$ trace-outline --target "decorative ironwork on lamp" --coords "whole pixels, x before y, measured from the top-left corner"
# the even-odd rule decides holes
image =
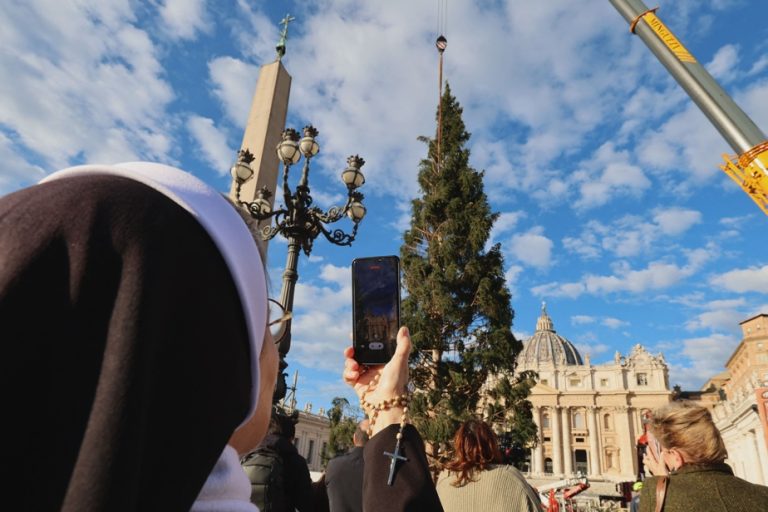
[[[364,195],[357,190],[366,182],[361,169],[366,161],[356,154],[347,158],[347,167],[341,172],[341,178],[347,188],[347,198],[344,205],[332,207],[325,211],[313,204],[309,183],[310,162],[321,150],[317,142],[318,130],[309,124],[303,128],[301,137],[295,129],[289,128],[284,130],[276,149],[278,157],[283,164],[282,185],[283,205],[275,210],[270,203],[272,192],[265,186],[258,190],[254,201],[249,203],[240,200],[241,186],[254,176],[252,165],[255,156],[246,149],[241,150],[230,172],[236,184],[235,194],[239,205],[247,210],[252,217],[260,221],[272,220],[259,229],[262,240],[269,241],[279,233],[288,240],[288,252],[279,304],[287,313],[292,311],[294,290],[298,277],[297,269],[299,248],[309,257],[315,239],[321,234],[331,243],[341,246],[350,246],[355,239],[359,224],[366,215],[366,209],[363,203]],[[280,368],[281,377],[274,395],[274,402],[285,396],[285,357],[290,349],[291,333],[291,320],[287,320],[283,339],[277,340],[281,357]],[[301,178],[293,191],[288,182],[291,167],[299,162],[303,155],[304,161]],[[347,233],[340,229],[332,229],[325,226],[341,220],[345,215],[354,223],[351,232]]]

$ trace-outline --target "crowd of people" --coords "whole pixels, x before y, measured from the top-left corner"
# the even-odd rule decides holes
[[[3,365],[5,403],[10,414],[5,484],[20,501],[21,509],[79,511],[190,510],[202,512],[273,510],[392,511],[542,510],[540,498],[518,470],[503,464],[496,437],[487,423],[473,418],[460,425],[454,437],[454,456],[434,482],[419,432],[407,420],[410,334],[405,326],[399,330],[395,355],[385,366],[369,367],[358,364],[351,347],[344,352],[344,381],[355,390],[369,419],[358,427],[352,452],[330,462],[321,483],[313,489],[306,465],[293,447],[294,419],[274,416],[271,402],[278,370],[278,353],[269,327],[286,319],[268,317],[267,282],[259,243],[230,203],[201,181],[178,169],[156,164],[136,163],[111,166],[81,166],[55,173],[40,184],[0,198],[0,318],[7,352]],[[676,403],[655,412],[650,429],[659,449],[649,449],[644,462],[650,474],[639,496],[640,512],[698,510],[734,512],[768,510],[768,489],[732,476],[722,439],[705,407]],[[287,475],[283,485],[262,482],[274,470]]]

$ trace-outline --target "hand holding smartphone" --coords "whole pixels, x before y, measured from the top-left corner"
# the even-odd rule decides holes
[[[386,364],[395,352],[397,335],[400,325],[400,271],[399,258],[394,255],[354,259],[352,263],[353,327],[353,336],[354,358],[359,364],[372,365]]]
[[[662,455],[662,448],[660,442],[648,431],[648,442],[646,454],[643,461],[648,471],[655,476],[668,474],[668,468],[667,468]]]

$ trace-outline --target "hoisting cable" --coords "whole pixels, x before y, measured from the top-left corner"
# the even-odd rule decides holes
[[[447,46],[447,40],[444,35],[447,15],[447,0],[438,0],[438,21],[437,32],[439,35],[436,40],[435,44],[439,54],[439,65],[438,73],[439,77],[438,114],[438,121],[436,143],[436,153],[435,160],[438,174],[441,170],[442,116],[443,64],[443,54]]]

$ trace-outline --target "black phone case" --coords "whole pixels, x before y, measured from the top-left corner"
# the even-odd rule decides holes
[[[359,364],[373,365],[386,364],[394,354],[396,347],[396,331],[393,339],[386,342],[384,350],[376,350],[374,351],[367,349],[367,340],[358,339],[357,312],[357,303],[355,282],[357,277],[356,274],[356,268],[360,263],[379,260],[380,261],[388,260],[394,263],[396,270],[397,281],[396,308],[396,315],[397,329],[399,329],[400,323],[400,262],[398,256],[381,256],[354,259],[352,263],[352,282],[353,336],[354,358]]]

